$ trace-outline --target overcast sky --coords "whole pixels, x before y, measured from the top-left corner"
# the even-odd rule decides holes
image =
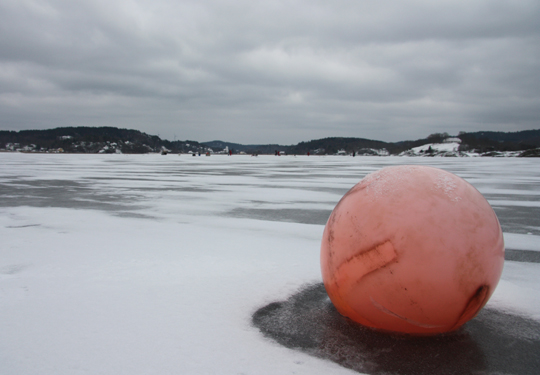
[[[206,141],[217,139],[242,143],[271,143],[290,144],[331,136],[358,137],[388,141],[422,138],[432,133],[486,130],[515,131],[540,128],[540,0],[434,0],[416,1],[394,0],[288,0],[229,0],[0,0],[0,130],[43,129],[64,126],[111,126],[136,129],[167,139]]]

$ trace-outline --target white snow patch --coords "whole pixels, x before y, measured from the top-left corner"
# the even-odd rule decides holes
[[[505,233],[504,234],[505,247],[509,249],[527,250],[534,251],[540,251],[540,236],[529,234]]]

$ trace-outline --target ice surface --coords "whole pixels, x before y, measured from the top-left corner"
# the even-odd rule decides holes
[[[419,164],[441,167],[468,180],[490,200],[505,203],[495,207],[504,230],[508,249],[540,251],[540,225],[534,211],[539,201],[540,172],[535,159],[423,159],[388,157],[316,157],[232,156],[193,157],[172,155],[59,155],[0,153],[0,323],[0,374],[226,374],[344,374],[353,372],[336,364],[282,346],[264,336],[251,322],[253,312],[272,302],[286,299],[305,285],[320,282],[319,251],[322,231],[328,215],[344,193],[367,174],[388,165]],[[540,320],[539,263],[509,261],[506,265],[498,288],[487,306]]]

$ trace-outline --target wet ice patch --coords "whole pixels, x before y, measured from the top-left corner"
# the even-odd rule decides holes
[[[274,209],[260,208],[235,208],[227,213],[226,216],[241,218],[248,218],[260,220],[291,222],[307,224],[318,224],[325,225],[332,210],[301,209],[287,208],[278,208]]]
[[[252,316],[252,322],[266,336],[286,347],[304,352],[314,356],[335,362],[342,366],[358,372],[376,375],[430,375],[438,373],[451,374],[501,373],[514,374],[535,373],[540,365],[540,359],[536,354],[540,349],[540,322],[492,309],[485,309],[474,319],[458,330],[447,334],[427,337],[391,334],[366,328],[339,314],[328,298],[323,283],[308,285],[283,301],[276,301],[260,308]]]
[[[13,265],[9,265],[1,267],[0,268],[0,274],[5,275],[14,275],[21,272],[22,271],[29,266],[22,264],[11,264]]]
[[[6,228],[16,229],[19,228],[24,228],[40,226],[42,224],[28,224],[26,225],[18,225],[6,226]]]

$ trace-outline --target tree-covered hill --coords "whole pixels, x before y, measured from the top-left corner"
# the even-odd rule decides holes
[[[163,140],[158,137],[135,130],[110,127],[65,127],[56,129],[40,130],[0,131],[0,147],[4,146],[9,149],[8,144],[13,149],[17,147],[27,150],[44,151],[60,150],[73,153],[109,153],[119,152],[126,153],[138,153],[159,152],[164,148],[173,152],[204,152],[206,147],[195,141],[173,141]]]
[[[361,155],[397,155],[412,148],[428,144],[446,142],[451,135],[444,133],[434,133],[425,138],[398,142],[386,142],[362,138],[346,137],[333,137],[318,139],[287,146],[274,144],[245,145],[230,142],[214,141],[202,143],[195,141],[170,141],[136,130],[111,127],[65,127],[43,130],[0,131],[0,147],[11,151],[46,152],[97,153],[139,153],[158,152],[165,150],[176,153],[203,153],[211,149],[217,153],[226,148],[234,153],[244,152],[251,154],[273,154],[277,151],[297,155],[304,155],[309,153],[313,155],[329,155],[339,153]],[[459,151],[473,152],[487,156],[508,151],[522,151],[521,156],[540,156],[540,129],[515,132],[497,132],[487,131],[466,133],[462,132],[455,137],[461,143]]]
[[[512,151],[531,150],[540,147],[540,129],[536,130],[530,130],[515,132],[498,132],[486,131],[470,133],[461,133],[457,136],[462,140],[462,146],[459,148],[464,151],[474,150],[480,153],[483,153],[495,151]]]
[[[308,152],[316,154],[334,154],[344,150],[347,153],[371,154],[376,150],[386,150],[390,152],[395,146],[391,143],[361,138],[341,137],[332,137],[317,140],[312,140],[308,142],[301,142],[295,146],[291,147],[291,152],[298,154],[305,154]]]

